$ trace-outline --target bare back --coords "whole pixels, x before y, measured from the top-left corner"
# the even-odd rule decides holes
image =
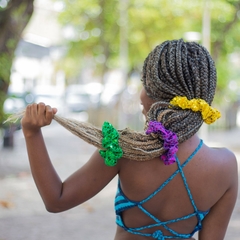
[[[214,207],[217,203],[231,187],[236,180],[236,174],[232,174],[235,170],[236,162],[235,156],[231,152],[226,149],[218,149],[210,148],[203,144],[199,151],[183,169],[191,193],[198,210],[203,211],[207,211]],[[157,158],[150,161],[140,162],[121,159],[119,176],[123,193],[131,200],[140,201],[151,194],[178,169],[177,164],[166,166]],[[192,205],[180,174],[178,174],[158,193],[143,205],[149,212],[162,221],[165,221],[178,218],[194,212],[194,209]],[[153,224],[154,220],[150,218],[139,209],[134,207],[124,211],[122,215],[124,223],[127,227],[139,227],[144,225]],[[190,139],[179,146],[179,150],[177,154],[179,160],[181,164],[194,152],[200,140],[195,136]],[[182,233],[188,233],[192,232],[198,222],[196,216],[182,221],[176,222],[171,224],[171,228],[175,231]],[[148,238],[131,234],[127,237],[129,233],[118,227],[118,232],[116,240],[125,239],[148,239]],[[166,235],[171,235],[168,231],[160,227],[155,228],[142,231],[145,232],[152,232],[159,229]],[[230,213],[228,216],[224,216],[226,221],[230,218],[232,205],[228,206]],[[204,225],[211,214],[211,210],[209,214],[203,222]]]
[[[86,201],[102,190],[118,173],[120,178],[120,186],[124,194],[132,201],[139,201],[151,195],[177,168],[176,164],[165,166],[159,158],[144,162],[130,161],[124,158],[120,159],[116,165],[112,167],[106,166],[97,149],[87,163],[62,182],[55,170],[52,164],[47,151],[41,131],[41,127],[50,123],[53,117],[54,110],[42,104],[32,104],[27,109],[22,121],[22,127],[26,142],[30,165],[33,177],[37,187],[46,207],[49,212],[59,212],[67,210],[76,206]],[[198,211],[206,211],[210,210],[202,222],[202,229],[199,233],[199,240],[219,240],[223,239],[236,201],[238,184],[238,175],[235,155],[226,149],[212,149],[204,145],[199,148],[200,139],[195,135],[180,145],[177,153],[178,167],[194,152],[196,148],[200,150],[193,157],[183,169],[184,177],[177,175],[159,192],[148,201],[143,203],[144,207],[149,212],[162,221],[166,221],[188,215],[196,211],[191,203],[187,189],[182,182],[185,177]],[[121,212],[124,224],[128,227],[140,227],[144,225],[152,224],[153,219],[141,212],[137,207],[133,207]],[[191,238],[191,234],[197,223],[196,214],[192,217],[182,221],[171,222],[171,229],[184,235],[181,239]],[[129,233],[123,228],[118,227],[115,240],[150,240],[147,238]],[[143,232],[149,236],[156,239],[173,238],[163,228],[159,226],[154,230],[154,235],[148,233],[149,229],[144,229]],[[166,237],[161,237],[162,232]],[[184,233],[190,233],[188,236]]]

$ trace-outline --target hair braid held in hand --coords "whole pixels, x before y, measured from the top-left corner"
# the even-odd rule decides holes
[[[162,124],[162,126],[173,133],[177,136],[178,143],[182,143],[195,134],[203,123],[203,119],[200,112],[196,112],[171,105],[170,102],[175,96],[184,96],[188,99],[199,98],[205,100],[210,106],[214,96],[216,84],[216,72],[213,60],[206,49],[198,44],[193,42],[186,42],[179,40],[166,41],[159,45],[149,54],[144,63],[143,70],[142,82],[148,96],[156,101],[152,106],[148,113],[146,124],[146,128],[150,121],[156,121]],[[157,134],[153,132],[147,135],[146,133],[133,131],[127,128],[123,130],[118,130],[119,136],[118,143],[123,152],[123,157],[133,160],[140,161],[150,160],[165,153],[166,149],[163,145],[165,140],[161,134]],[[88,123],[80,122],[55,115],[54,119],[71,132],[84,140],[100,149],[104,149],[102,145],[103,134],[102,130]],[[20,115],[14,117],[22,117],[21,113]]]
[[[142,82],[149,97],[157,101],[151,108],[148,114],[148,121],[155,120],[162,123],[166,129],[168,129],[177,134],[179,143],[181,143],[188,139],[198,131],[202,124],[203,120],[200,112],[195,112],[191,110],[183,109],[173,106],[169,109],[169,102],[176,96],[186,96],[187,99],[200,98],[205,100],[210,106],[214,97],[216,85],[216,71],[214,63],[208,52],[205,48],[194,42],[185,42],[182,40],[175,40],[171,41],[167,41],[157,46],[149,55],[144,62]]]

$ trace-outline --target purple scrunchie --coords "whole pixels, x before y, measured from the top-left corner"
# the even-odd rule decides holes
[[[156,133],[157,134],[162,134],[164,141],[163,148],[166,150],[164,154],[160,157],[163,161],[165,165],[170,165],[176,162],[176,160],[175,155],[178,150],[178,139],[177,135],[173,132],[169,130],[166,129],[160,122],[154,121],[150,121],[148,125],[148,129],[146,130],[146,134]]]

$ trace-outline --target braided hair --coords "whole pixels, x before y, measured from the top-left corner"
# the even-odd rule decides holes
[[[188,99],[199,98],[205,100],[210,106],[214,97],[216,85],[216,71],[214,63],[208,51],[202,46],[194,42],[185,42],[181,39],[177,40],[166,41],[155,47],[144,61],[142,76],[142,82],[148,96],[152,99],[156,101],[151,107],[148,113],[146,123],[146,128],[150,121],[155,121],[159,122],[167,129],[177,135],[178,143],[184,142],[196,133],[202,125],[203,120],[200,112],[184,109],[171,105],[170,102],[175,96],[184,96]],[[137,132],[127,128],[122,130],[118,130],[119,136],[118,143],[122,150],[125,158],[137,161],[146,161],[160,156],[165,153],[163,136],[153,133],[148,135],[144,132]],[[81,122],[56,115],[54,115],[54,119],[65,128],[85,141],[95,146],[99,149],[103,149],[102,144],[103,135],[102,130],[89,123]],[[23,116],[24,112],[10,118],[8,122]]]
[[[151,108],[148,113],[148,120],[154,120],[162,123],[166,129],[168,129],[177,134],[179,143],[186,141],[198,131],[203,122],[200,112],[194,112],[191,110],[183,109],[176,107],[169,108],[169,102],[176,96],[186,96],[187,99],[200,98],[204,100],[211,106],[215,93],[216,83],[216,71],[214,63],[208,51],[202,46],[194,42],[184,42],[182,39],[178,40],[166,41],[159,45],[149,54],[144,63],[142,81],[147,94],[151,98],[157,101]]]

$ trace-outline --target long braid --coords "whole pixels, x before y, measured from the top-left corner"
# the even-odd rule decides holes
[[[167,129],[175,133],[178,138],[178,143],[184,142],[196,133],[202,125],[203,120],[200,112],[184,109],[170,105],[170,101],[177,96],[185,96],[189,99],[200,98],[204,100],[210,105],[214,97],[216,85],[216,71],[213,60],[207,50],[198,44],[193,42],[186,42],[179,40],[166,41],[157,46],[153,50],[144,61],[142,76],[142,82],[148,96],[156,101],[151,107],[148,113],[146,127],[150,121],[155,121],[160,122]],[[123,157],[137,161],[146,161],[162,155],[165,151],[163,144],[163,136],[152,133],[148,136],[143,132],[137,132],[127,128],[118,131],[120,135],[119,144],[123,151]],[[103,149],[102,144],[102,130],[88,123],[80,122],[55,115],[54,119],[60,124],[77,136],[100,149]],[[19,115],[15,115],[15,118],[23,117],[24,111]],[[9,121],[14,120],[10,117]]]
[[[153,120],[161,122],[166,128],[177,134],[179,143],[180,143],[188,139],[198,131],[202,124],[203,120],[200,112],[194,112],[191,110],[181,109],[177,107],[173,107],[169,108],[169,101],[176,96],[185,96],[189,99],[200,98],[211,104],[215,93],[216,81],[216,73],[214,64],[209,54],[205,48],[194,42],[183,42],[183,40],[175,40],[171,41],[167,41],[155,48],[155,50],[150,53],[144,64],[143,69],[147,69],[150,64],[152,72],[158,72],[158,74],[143,74],[142,81],[147,93],[150,98],[157,100],[156,104],[153,104],[148,114],[148,121]],[[159,57],[159,53],[161,53],[160,59]],[[159,61],[155,61],[158,57]]]

